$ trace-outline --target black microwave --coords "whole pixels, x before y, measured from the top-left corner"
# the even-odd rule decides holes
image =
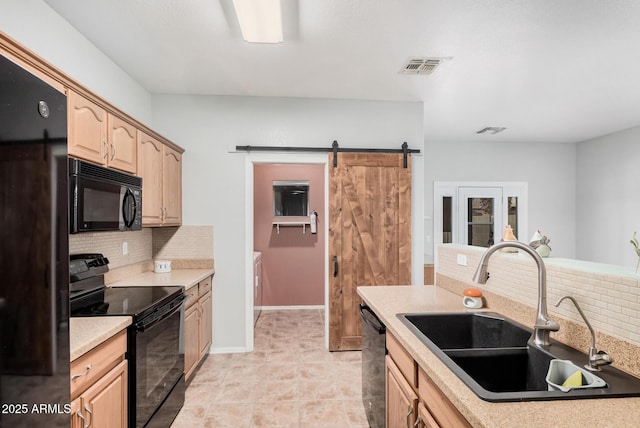
[[[97,165],[69,157],[70,215],[70,233],[88,232],[92,231],[133,230],[140,230],[142,226],[142,179],[136,176],[102,167]]]

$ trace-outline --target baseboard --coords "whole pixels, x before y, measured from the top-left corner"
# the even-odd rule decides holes
[[[245,347],[234,347],[216,348],[212,347],[209,352],[209,354],[219,354],[240,353],[246,353],[247,351]]]
[[[274,310],[307,310],[305,309],[312,310],[320,310],[325,309],[325,305],[300,305],[296,306],[265,306],[257,307],[255,308],[267,311]]]

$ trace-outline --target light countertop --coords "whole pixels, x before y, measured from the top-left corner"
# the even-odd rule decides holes
[[[617,398],[597,399],[492,403],[483,400],[478,397],[395,316],[399,313],[416,312],[437,312],[466,311],[462,304],[462,297],[436,286],[378,286],[374,287],[358,287],[358,294],[372,309],[391,332],[439,387],[442,391],[474,427],[561,427],[594,426],[636,427],[640,418],[640,398]]]
[[[105,317],[74,317],[70,318],[70,361],[73,361],[84,354],[102,343],[108,339],[129,326],[132,321],[131,317],[125,316],[109,316]]]
[[[110,287],[139,286],[184,286],[186,290],[197,284],[204,279],[214,274],[214,269],[175,269],[170,272],[166,273],[144,272],[115,282],[108,285]]]

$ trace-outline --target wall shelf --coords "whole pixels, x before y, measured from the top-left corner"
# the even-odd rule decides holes
[[[274,221],[272,225],[276,227],[277,234],[281,233],[280,232],[280,227],[291,227],[302,226],[303,235],[304,234],[306,234],[306,226],[311,224],[310,221]]]

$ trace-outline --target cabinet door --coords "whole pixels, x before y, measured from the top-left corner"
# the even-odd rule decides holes
[[[68,150],[70,156],[79,158],[106,166],[107,158],[107,112],[96,104],[73,91],[69,91],[68,98]]]
[[[127,428],[127,362],[125,359],[107,374],[99,380],[81,395],[82,403],[82,411],[86,419],[91,418],[90,424],[87,420],[87,426],[94,428]]]
[[[201,316],[200,337],[200,350],[199,355],[200,359],[204,357],[212,343],[212,293],[209,292],[199,299],[199,303]]]
[[[142,220],[143,226],[157,226],[162,224],[163,216],[162,188],[163,182],[163,175],[162,171],[163,159],[163,144],[142,132],[139,132],[137,163],[138,164],[137,173],[143,179],[142,212]]]
[[[391,358],[387,355],[386,360],[386,395],[387,415],[386,428],[401,428],[412,427],[415,422],[416,417],[418,397],[404,377]]]
[[[182,212],[182,157],[180,153],[168,147],[164,146],[163,169],[163,201],[165,210],[164,225],[180,225]]]
[[[200,352],[199,351],[199,311],[198,304],[195,304],[185,311],[184,322],[184,350],[185,372],[185,378],[189,378],[192,374],[197,364]]]
[[[137,131],[135,127],[129,123],[112,114],[108,114],[108,123],[109,145],[108,163],[109,167],[130,173],[135,174],[137,169]]]

